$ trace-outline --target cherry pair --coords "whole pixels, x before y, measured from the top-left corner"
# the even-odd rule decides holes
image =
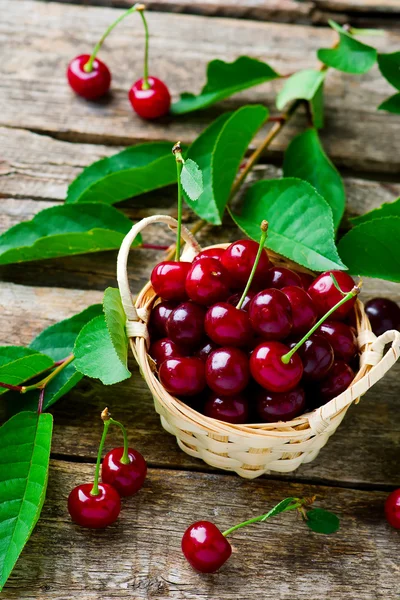
[[[149,37],[148,27],[144,12],[145,6],[141,4],[136,4],[117,18],[107,29],[95,47],[91,55],[85,54],[77,56],[68,64],[67,77],[69,84],[75,93],[89,100],[95,100],[105,95],[109,90],[111,83],[111,74],[106,64],[97,58],[97,54],[107,36],[125,17],[134,12],[138,12],[141,17],[145,32],[144,76],[133,84],[129,92],[129,99],[133,109],[141,118],[151,120],[166,115],[169,111],[171,99],[167,86],[159,79],[148,75],[148,59]]]
[[[71,492],[68,499],[68,509],[73,521],[81,526],[91,528],[104,528],[111,524],[118,518],[121,507],[120,497],[134,495],[143,485],[147,472],[146,462],[141,454],[137,451],[128,447],[128,442],[126,430],[122,424],[112,418],[107,408],[100,414],[103,421],[103,432],[99,448],[95,473],[94,482],[80,485],[74,488]],[[108,429],[111,424],[117,425],[122,430],[124,439],[124,446],[111,450],[105,456],[101,466],[102,478],[102,484],[99,481],[101,458]]]

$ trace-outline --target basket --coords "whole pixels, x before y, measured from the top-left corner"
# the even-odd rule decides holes
[[[211,466],[236,473],[242,477],[252,479],[269,472],[287,473],[296,469],[303,463],[311,462],[340,424],[350,405],[354,403],[388,371],[400,356],[400,333],[394,330],[386,332],[378,338],[373,334],[362,303],[357,299],[355,309],[360,360],[360,369],[350,387],[344,392],[321,407],[287,422],[260,424],[235,425],[206,417],[168,393],[156,377],[154,363],[147,353],[150,341],[147,326],[152,307],[158,299],[150,282],[143,288],[134,303],[130,290],[127,272],[128,255],[133,240],[148,224],[163,223],[176,233],[177,221],[170,216],[156,215],[146,218],[134,225],[123,241],[118,256],[117,275],[120,292],[127,319],[126,329],[131,348],[141,372],[153,396],[155,409],[159,415],[164,429],[176,437],[179,447],[189,455],[201,459]],[[183,226],[182,235],[186,243],[182,258],[190,262],[201,249],[194,236]],[[268,250],[274,264],[288,267],[299,271],[310,272]],[[226,247],[230,244],[220,244],[214,247]]]

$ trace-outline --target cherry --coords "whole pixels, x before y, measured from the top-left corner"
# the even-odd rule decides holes
[[[303,413],[305,408],[306,398],[304,390],[300,387],[297,387],[284,393],[276,393],[264,390],[260,390],[257,395],[257,404],[256,408],[258,416],[262,422],[288,421]]]
[[[155,266],[151,274],[151,283],[156,294],[165,300],[171,300],[182,301],[187,299],[187,296],[185,288],[185,283],[187,275],[191,267],[191,263],[185,262],[163,261]]]
[[[368,301],[365,306],[365,310],[370,321],[373,332],[378,336],[389,330],[400,330],[400,308],[398,304],[387,298],[375,298]]]
[[[400,529],[400,489],[397,489],[390,493],[390,494],[386,500],[385,505],[385,515],[388,522],[391,526],[397,529]]]
[[[230,277],[230,284],[233,289],[243,289],[248,280],[259,249],[259,244],[251,240],[239,240],[231,244],[225,251],[221,259],[221,262],[228,272]],[[263,285],[265,277],[265,273],[269,267],[269,258],[265,249],[263,249],[256,270],[253,282],[255,286]]]
[[[91,71],[86,71],[84,67],[88,62],[91,56],[87,54],[76,56],[69,64],[67,70],[67,75],[68,83],[75,93],[89,100],[93,100],[99,98],[107,93],[110,87],[111,81],[111,74],[106,64],[99,59],[94,59]]]
[[[71,492],[68,499],[68,510],[73,521],[82,527],[95,528],[104,528],[115,522],[119,515],[121,506],[120,497],[117,491],[110,485],[103,483],[98,483],[98,495],[92,495],[93,486],[92,482],[75,487]]]
[[[332,347],[326,338],[317,334],[313,334],[308,338],[298,350],[299,355],[303,364],[303,376],[305,380],[317,381],[323,379],[328,373],[334,362],[334,353]],[[295,346],[297,342],[293,342],[288,346],[291,348]]]
[[[186,301],[174,309],[171,313],[167,321],[167,333],[169,338],[181,347],[195,349],[201,344],[205,336],[204,325],[204,321],[207,310],[203,307],[190,301]]]
[[[213,391],[222,396],[230,396],[235,395],[244,390],[249,381],[249,362],[247,356],[242,350],[232,347],[224,347],[216,350],[211,353],[206,362],[206,380],[208,385]]]
[[[219,396],[218,394],[212,393],[204,406],[204,414],[209,417],[234,424],[245,424],[248,418],[248,402],[243,396],[239,395],[224,397]]]
[[[292,323],[291,308],[289,300],[282,291],[275,289],[269,289],[260,292],[254,297],[249,306],[249,315],[252,326],[255,332],[261,335],[264,339],[273,340],[279,340],[283,339],[289,335],[292,329]]]
[[[187,560],[193,568],[202,573],[211,573],[215,572],[228,560],[231,555],[232,551],[231,545],[218,528],[212,523],[208,521],[198,521],[190,526],[185,532],[182,539],[182,551]]]
[[[326,338],[332,346],[334,353],[336,359],[341,359],[347,362],[351,361],[357,353],[357,340],[353,328],[341,321],[327,320],[321,325],[317,331],[318,334]]]
[[[169,358],[183,357],[182,351],[181,351],[176,343],[170,339],[166,338],[161,339],[156,341],[151,344],[149,351],[150,356],[153,358],[157,365],[162,365],[160,364]]]
[[[151,312],[149,324],[149,329],[151,337],[156,337],[163,338],[167,336],[167,331],[166,326],[167,320],[171,313],[173,309],[177,307],[176,303],[166,301],[162,301],[153,308]]]
[[[303,272],[297,271],[299,272],[296,272],[300,279],[302,283],[302,286],[306,291],[314,280],[316,278],[310,274]]]
[[[207,312],[205,318],[205,329],[208,337],[221,346],[246,346],[251,342],[253,335],[248,314],[242,310],[224,302],[220,302],[211,307]]]
[[[208,306],[217,302],[225,300],[229,295],[229,282],[228,275],[225,270],[220,261],[214,258],[209,258],[206,257],[193,263],[187,275],[186,282],[186,290],[188,297],[200,304]]]
[[[279,342],[273,341],[264,342],[255,348],[250,357],[250,370],[253,377],[262,387],[270,391],[284,393],[294,388],[298,385],[303,373],[303,366],[299,357],[295,352],[286,365],[282,361],[282,357],[289,352],[289,348],[285,345]]]
[[[302,282],[299,275],[295,272],[287,268],[283,267],[272,267],[267,271],[265,278],[265,287],[280,289],[284,287],[293,286],[302,287]]]
[[[256,294],[254,291],[250,290],[246,293],[241,306],[241,310],[244,311],[248,312],[249,306],[251,301],[254,297]],[[235,293],[227,299],[228,303],[233,305],[236,307],[240,300],[243,294],[239,293]]]
[[[355,375],[351,367],[342,360],[338,360],[333,363],[330,371],[325,379],[320,382],[319,391],[322,398],[325,402],[334,398],[346,390],[350,385],[353,380]]]
[[[202,344],[202,346],[195,352],[194,356],[199,358],[203,360],[205,362],[212,351],[213,351],[218,348],[218,345],[213,342],[214,341],[208,340]]]
[[[317,312],[313,302],[308,294],[304,289],[297,286],[282,287],[282,291],[288,299],[291,307],[292,321],[292,334],[297,335],[306,333],[317,321]]]
[[[129,99],[133,109],[141,118],[148,120],[152,120],[166,115],[169,111],[171,100],[170,92],[167,87],[159,78],[149,77],[140,79],[133,84],[129,92]]]
[[[162,384],[168,392],[177,396],[193,396],[200,393],[206,387],[205,370],[205,366],[203,361],[199,358],[182,357],[178,358],[168,359],[162,363],[159,369],[159,377]]]
[[[312,299],[316,307],[319,316],[323,316],[340,301],[343,297],[340,291],[336,288],[332,279],[330,273],[334,275],[342,291],[348,293],[354,288],[355,283],[351,276],[342,271],[330,271],[320,274],[309,287],[308,292]],[[357,298],[354,297],[335,310],[333,318],[336,320],[342,320],[347,316],[354,306]]]
[[[110,451],[105,455],[102,465],[102,481],[110,485],[118,492],[120,496],[128,496],[133,495],[142,487],[146,477],[147,471],[147,465],[145,460],[139,452],[131,448],[128,448],[128,463],[123,462],[124,454],[124,447],[118,447]]]
[[[224,248],[217,247],[215,248],[211,248],[203,250],[196,255],[193,260],[193,263],[198,262],[196,261],[201,260],[204,258],[212,258],[217,260],[221,260],[222,256],[225,252]]]

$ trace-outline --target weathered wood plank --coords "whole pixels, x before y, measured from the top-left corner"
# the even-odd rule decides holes
[[[125,67],[128,47],[132,56],[137,57],[134,67],[135,74],[140,74],[143,38],[140,28],[132,37],[132,23],[122,23],[118,36],[114,35],[102,53],[115,75],[112,96],[98,103],[88,103],[74,96],[65,82],[65,67],[69,59],[78,52],[88,50],[118,13],[113,9],[26,2],[11,3],[1,0],[0,7],[4,18],[2,42],[10,59],[0,65],[0,74],[2,79],[0,124],[36,130],[75,141],[94,141],[98,143],[126,144],[145,139],[192,140],[222,108],[233,108],[245,102],[266,102],[272,109],[281,82],[273,82],[243,93],[218,107],[183,118],[167,118],[158,123],[145,123],[133,115],[127,99],[127,92],[134,78],[131,69]],[[315,52],[319,47],[329,45],[336,39],[333,31],[322,28],[312,29],[304,26],[276,24],[161,13],[152,13],[150,26],[152,33],[152,70],[167,81],[175,98],[181,90],[198,90],[204,80],[205,64],[214,57],[231,60],[241,54],[249,54],[270,62],[278,70],[284,73],[316,65]],[[400,161],[399,157],[400,119],[394,116],[376,112],[376,106],[393,91],[375,69],[363,77],[353,77],[333,71],[328,76],[326,93],[327,125],[323,135],[327,150],[338,164],[359,169],[398,172]],[[275,141],[268,155],[278,160],[289,138],[305,120],[301,114]],[[374,38],[373,43],[386,53],[399,48],[400,34],[388,33],[380,38]],[[25,37],[21,40],[21,30]]]

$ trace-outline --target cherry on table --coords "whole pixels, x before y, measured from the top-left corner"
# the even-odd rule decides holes
[[[115,522],[119,515],[121,506],[120,497],[115,488],[105,483],[98,483],[99,495],[92,495],[93,483],[87,483],[75,487],[71,492],[68,499],[68,510],[73,521],[82,527],[93,528],[104,528]]]
[[[228,272],[230,277],[230,284],[233,289],[243,289],[248,280],[259,249],[259,244],[252,240],[239,240],[231,244],[225,251],[221,259],[222,264]],[[269,258],[265,249],[263,249],[258,263],[253,281],[254,286],[262,286],[265,278],[265,274],[269,267]]]
[[[174,308],[176,308],[177,304],[173,302],[163,301],[158,304],[154,306],[151,312],[149,323],[149,329],[150,335],[152,339],[156,338],[163,338],[167,337],[167,333],[166,324],[169,316]]]
[[[190,526],[185,532],[182,539],[182,551],[185,557],[192,567],[198,571],[204,573],[214,573],[228,560],[231,555],[232,551],[231,545],[218,528],[212,523],[208,521],[198,521]]]
[[[330,276],[331,272],[335,277],[342,291],[346,293],[351,291],[354,287],[355,283],[351,276],[342,271],[331,271],[320,274],[308,288],[308,292],[312,299],[316,307],[319,316],[322,317],[344,297],[339,290],[335,287],[332,277]],[[336,320],[343,320],[351,311],[356,301],[356,297],[354,296],[333,312],[332,318]]]
[[[276,393],[265,390],[259,390],[257,394],[257,401],[256,408],[257,414],[261,422],[266,422],[270,423],[280,421],[287,421],[291,420],[304,412],[306,400],[305,391],[299,386],[284,393]]]
[[[317,333],[327,339],[331,345],[336,359],[341,359],[349,363],[356,355],[358,349],[356,336],[352,327],[340,321],[327,320],[318,328]]]
[[[243,424],[247,422],[249,410],[248,401],[241,395],[237,395],[225,397],[215,393],[212,393],[204,405],[204,414],[209,417],[234,424]]]
[[[201,251],[194,257],[193,262],[194,263],[205,258],[212,258],[217,260],[221,260],[223,253],[224,255],[225,249],[223,248],[218,247],[214,248],[209,248]]]
[[[206,313],[206,309],[198,304],[190,301],[186,301],[176,307],[171,313],[167,321],[167,331],[168,337],[180,347],[194,350],[201,344],[205,336],[204,321]]]
[[[370,321],[373,332],[378,336],[389,330],[400,330],[400,309],[399,305],[390,299],[380,297],[369,300],[365,305],[365,310]]]
[[[206,386],[205,369],[204,363],[200,358],[186,357],[178,358],[168,359],[162,363],[159,369],[159,377],[162,384],[168,392],[176,396],[194,396],[203,391]]]
[[[185,286],[187,295],[194,301],[200,304],[207,306],[226,299],[230,295],[228,275],[220,261],[214,258],[205,257],[193,263],[187,274]]]
[[[317,322],[317,312],[313,302],[310,296],[303,288],[296,286],[286,286],[288,287],[283,287],[281,291],[285,294],[289,301],[291,307],[292,323],[292,329],[291,334],[294,335],[305,334]]]
[[[395,489],[387,498],[385,504],[385,513],[386,519],[389,524],[396,529],[400,529],[400,489]]]
[[[251,326],[248,313],[232,305],[225,302],[220,302],[209,308],[205,317],[205,329],[208,337],[221,346],[231,346],[244,347],[249,345],[254,336]]]
[[[334,362],[334,352],[328,340],[322,336],[317,334],[312,334],[297,351],[301,359],[303,366],[303,376],[305,380],[318,381],[326,377]],[[296,344],[296,342],[291,342],[288,347],[293,348]]]
[[[126,464],[121,462],[124,452],[124,447],[118,447],[108,452],[105,456],[102,463],[102,481],[107,484],[111,485],[118,492],[120,496],[130,496],[135,494],[143,486],[147,472],[147,464],[141,453],[131,448],[128,449],[128,455],[129,463]]]
[[[175,342],[168,338],[162,338],[152,343],[149,350],[149,354],[153,359],[157,365],[162,365],[160,364],[169,358],[183,357],[184,355],[181,350]]]
[[[265,278],[265,287],[277,289],[281,289],[285,287],[292,286],[302,287],[302,282],[299,275],[295,272],[285,267],[272,267],[267,271]]]
[[[322,399],[326,402],[338,396],[348,388],[352,382],[355,376],[354,372],[348,364],[341,360],[337,360],[333,364],[326,378],[321,381],[319,387],[319,392]]]
[[[87,54],[76,56],[69,64],[67,70],[67,78],[70,86],[75,93],[89,100],[94,100],[106,94],[110,88],[111,80],[111,74],[106,64],[99,59],[95,58],[93,62],[92,68],[89,72],[84,69],[87,64],[91,56]]]
[[[168,88],[160,79],[151,76],[147,78],[148,87],[144,78],[140,79],[133,84],[129,92],[129,99],[133,109],[141,118],[148,120],[156,119],[166,115],[169,111],[171,102],[171,97]]]
[[[156,294],[164,300],[169,300],[182,301],[187,299],[187,295],[185,287],[186,278],[192,263],[182,261],[178,262],[172,261],[163,261],[154,267],[151,274],[151,283]]]
[[[290,333],[292,329],[292,319],[291,306],[289,301],[285,294],[280,290],[274,289],[268,289],[260,292],[254,297],[249,306],[249,315],[251,324],[255,332],[265,339],[270,340],[281,340],[287,337]]]
[[[284,393],[296,387],[300,381],[303,373],[303,368],[302,363],[296,352],[287,364],[282,363],[282,357],[289,352],[288,346],[276,341],[263,342],[255,348],[250,357],[250,370],[253,377],[262,387],[270,391]]]
[[[211,353],[206,362],[206,381],[208,385],[213,391],[222,396],[230,396],[238,394],[244,390],[249,381],[249,360],[245,353],[240,349],[233,347],[224,347],[216,350]]]

